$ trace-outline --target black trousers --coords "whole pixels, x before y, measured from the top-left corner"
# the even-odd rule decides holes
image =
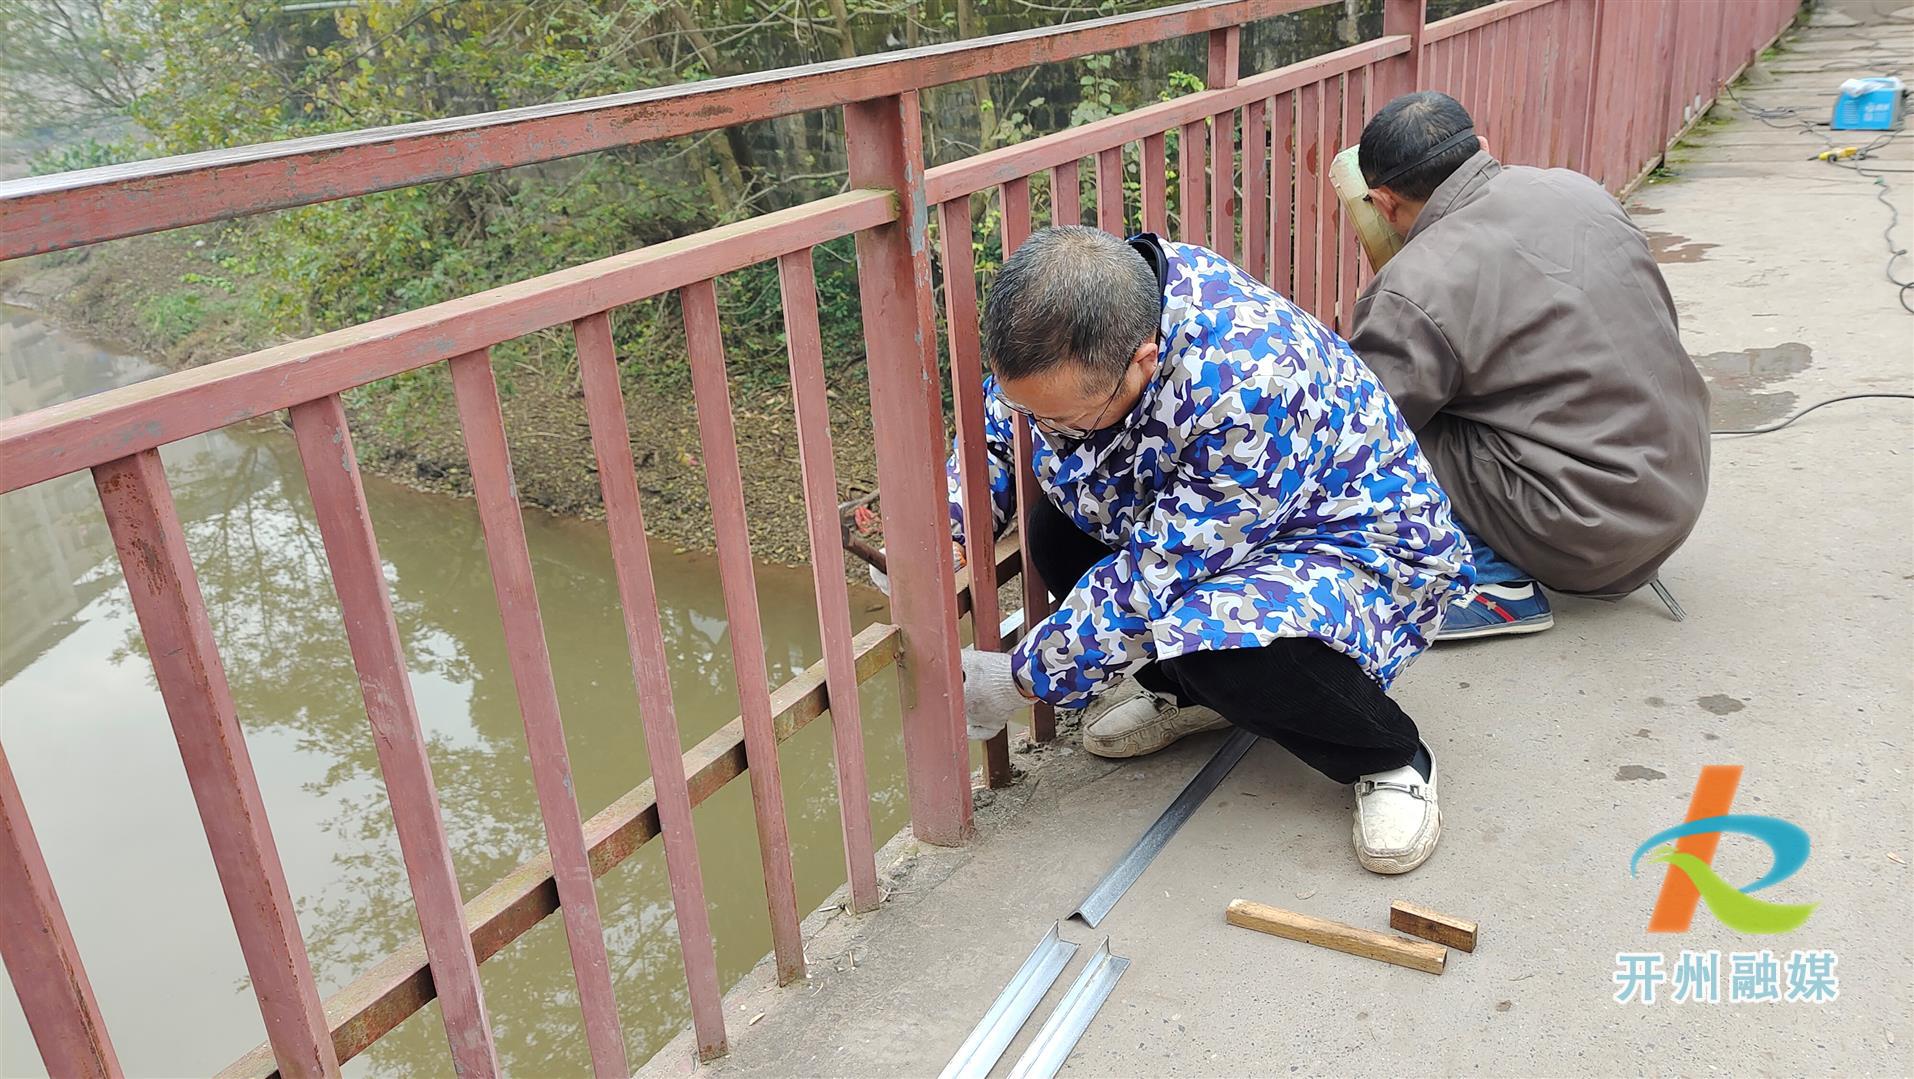
[[[1353,659],[1312,638],[1282,638],[1264,647],[1195,652],[1145,665],[1134,674],[1141,686],[1176,699],[1181,706],[1208,706],[1236,726],[1276,742],[1337,783],[1349,783],[1364,775],[1409,765],[1420,743],[1416,724]],[[1030,521],[1030,553],[1050,593],[1059,600],[1090,568],[1113,552],[1042,498]]]

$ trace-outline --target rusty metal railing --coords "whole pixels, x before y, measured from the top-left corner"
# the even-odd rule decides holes
[[[1050,222],[1170,233],[1166,134],[1178,132],[1178,238],[1214,247],[1343,331],[1368,271],[1326,178],[1329,159],[1382,101],[1419,85],[1461,97],[1503,160],[1586,170],[1617,192],[1639,181],[1671,142],[1794,15],[1796,0],[1508,0],[1425,26],[1422,0],[1385,0],[1382,37],[1273,71],[1239,76],[1242,25],[1330,0],[1209,0],[1155,12],[650,91],[0,183],[0,259],[553,159],[813,109],[843,107],[852,189],[845,194],[417,310],[0,421],[0,494],[87,469],[93,474],[234,922],[269,1039],[228,1074],[328,1075],[437,996],[455,1071],[480,1076],[499,1072],[477,966],[555,911],[564,919],[590,1055],[598,1075],[630,1074],[592,882],[655,837],[663,840],[699,1054],[722,1054],[727,1043],[691,809],[728,781],[749,772],[780,981],[804,974],[776,746],[826,710],[831,716],[851,907],[868,911],[878,900],[856,685],[888,667],[898,671],[912,829],[926,842],[962,844],[970,832],[970,772],[956,664],[961,614],[970,613],[979,647],[1000,648],[998,586],[1021,569],[1025,624],[1049,611],[1049,597],[1014,538],[970,534],[968,569],[951,570],[942,471],[944,449],[931,260],[940,247],[965,515],[987,521],[973,220],[994,196],[1006,255],[1034,227],[1031,178],[1048,176]],[[289,410],[377,748],[422,935],[321,1002],[158,449],[186,437]],[[463,904],[340,393],[439,362],[450,366],[548,849]],[[516,337],[569,323],[573,332],[653,777],[581,822],[488,350]],[[674,292],[682,304],[742,715],[682,756],[608,315],[615,308]],[[767,685],[713,279],[772,260],[778,264],[825,659],[794,681]],[[1209,36],[1206,90],[925,171],[917,92],[923,88],[1198,32]],[[821,242],[855,237],[879,472],[893,573],[893,621],[852,636],[847,609],[811,252]],[[21,798],[0,751],[0,948],[47,1068],[59,1075],[122,1074]],[[1034,501],[1028,427],[1018,430],[1021,505]],[[985,745],[986,780],[1010,778],[1002,735]],[[1125,154],[1139,155],[1140,202],[1125,199]],[[1051,738],[1052,717],[1037,709],[1030,734]]]

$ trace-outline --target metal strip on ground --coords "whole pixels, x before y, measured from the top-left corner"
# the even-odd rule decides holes
[[[1054,924],[1002,991],[941,1073],[939,1079],[985,1079],[1076,952],[1079,946],[1060,937],[1060,922]]]
[[[1257,739],[1249,732],[1237,728],[1163,813],[1097,884],[1070,916],[1079,919],[1092,928],[1097,927],[1125,892],[1131,887],[1170,839],[1243,757]]]
[[[1128,958],[1115,956],[1109,950],[1109,940],[1105,938],[1076,981],[1061,1000],[1010,1072],[1009,1079],[1050,1079],[1055,1076],[1131,962]]]

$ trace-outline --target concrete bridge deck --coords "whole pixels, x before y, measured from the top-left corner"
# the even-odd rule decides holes
[[[1835,404],[1774,435],[1716,440],[1711,501],[1697,533],[1663,574],[1690,616],[1679,625],[1646,593],[1616,605],[1560,599],[1556,629],[1537,636],[1438,648],[1405,677],[1399,692],[1441,760],[1446,831],[1436,858],[1406,878],[1377,878],[1358,868],[1349,849],[1349,796],[1268,744],[1255,747],[1098,930],[1066,922],[1064,935],[1085,945],[997,1069],[1007,1070],[1101,937],[1134,962],[1066,1065],[1069,1075],[1365,1074],[1914,1073],[1914,940],[1904,933],[1913,847],[1914,587],[1914,410],[1903,400]],[[895,844],[890,900],[873,916],[813,915],[809,981],[777,990],[763,968],[730,994],[732,1055],[706,1070],[713,1075],[935,1075],[1043,932],[1067,913],[1212,752],[1221,735],[1192,739],[1154,758],[1116,764],[1087,756],[1068,733],[1056,747],[1016,758],[1032,771],[979,810],[980,838],[960,851]],[[1914,322],[1883,277],[1888,211],[1869,176],[1809,160],[1827,131],[1767,110],[1765,124],[1727,99],[1629,205],[1658,242],[1689,346],[1713,384],[1717,427],[1750,427],[1832,395],[1914,387]],[[1741,937],[1701,912],[1686,935],[1645,933],[1661,874],[1628,875],[1628,857],[1641,840],[1682,819],[1700,766],[1744,765],[1736,810],[1797,821],[1815,844],[1806,867],[1767,898],[1822,904],[1803,928],[1784,937]],[[1839,81],[1914,58],[1914,9],[1891,16],[1892,4],[1838,4],[1735,88],[1745,105],[1823,122]],[[1481,922],[1481,946],[1437,977],[1232,928],[1222,914],[1238,896],[1382,930],[1391,899],[1407,899]],[[1835,951],[1840,995],[1833,1003],[1728,1004],[1726,952],[1759,949]],[[1615,1003],[1617,952],[1662,952],[1671,968],[1682,949],[1724,952],[1720,1004]],[[1914,140],[1898,139],[1877,155],[1906,245],[1914,211]],[[1728,838],[1714,864],[1732,882],[1758,877],[1769,863],[1758,843]],[[691,1070],[683,1038],[650,1064],[657,1075]]]

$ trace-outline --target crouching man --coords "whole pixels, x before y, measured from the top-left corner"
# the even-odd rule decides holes
[[[964,652],[965,706],[972,737],[992,736],[1033,699],[1077,709],[1100,697],[1105,710],[1086,725],[1086,748],[1113,757],[1151,752],[1192,731],[1228,723],[1275,741],[1335,782],[1355,785],[1355,847],[1361,865],[1378,873],[1406,873],[1430,857],[1440,836],[1436,765],[1414,722],[1385,692],[1392,681],[1430,642],[1445,603],[1466,592],[1472,579],[1468,545],[1395,403],[1344,342],[1314,319],[1213,251],[1142,236],[1126,242],[1092,228],[1070,227],[1038,231],[1003,265],[990,292],[983,324],[995,530],[1012,515],[1012,417],[1021,412],[1036,428],[1034,466],[1046,499],[1031,515],[1032,559],[1061,606],[1008,653]],[[960,540],[964,524],[953,473],[951,513]],[[1127,675],[1142,692],[1114,688]]]
[[[1709,458],[1707,389],[1679,339],[1676,309],[1645,236],[1597,182],[1568,170],[1501,166],[1482,144],[1464,107],[1447,95],[1426,91],[1394,99],[1370,119],[1362,135],[1358,159],[1374,206],[1405,239],[1405,246],[1378,271],[1357,303],[1351,344],[1394,397],[1450,496],[1473,547],[1477,586],[1445,615],[1441,640],[1528,633],[1550,628],[1554,618],[1541,587],[1613,599],[1648,584],[1696,525],[1706,496]]]

